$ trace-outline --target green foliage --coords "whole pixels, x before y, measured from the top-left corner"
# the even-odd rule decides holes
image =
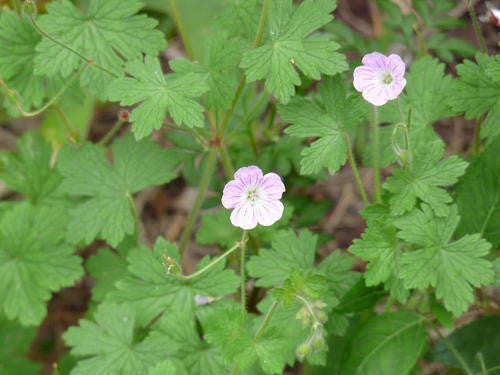
[[[125,259],[119,255],[108,249],[100,249],[97,254],[90,257],[85,264],[86,268],[91,276],[96,279],[96,282],[92,289],[92,298],[96,301],[104,301],[107,294],[115,290],[115,283],[123,278],[127,271],[127,263]]]
[[[34,204],[50,202],[57,194],[57,189],[61,182],[62,178],[51,166],[52,150],[50,144],[46,143],[40,135],[32,131],[28,131],[19,139],[17,152],[0,151],[0,162],[3,166],[0,170],[0,180],[4,181],[7,188],[20,193]]]
[[[176,313],[167,313],[155,324],[150,334],[144,342],[149,346],[164,349],[164,358],[181,361],[188,374],[193,375],[219,375],[229,372],[229,367],[225,362],[221,355],[220,349],[211,345],[200,337],[195,321],[192,316]]]
[[[456,316],[460,316],[467,308],[467,303],[473,301],[473,287],[487,285],[493,281],[492,263],[482,257],[489,253],[491,245],[477,234],[467,235],[455,241],[450,241],[460,219],[458,215],[456,206],[451,206],[447,218],[437,217],[429,206],[422,204],[421,209],[416,209],[396,220],[395,224],[401,231],[397,234],[401,239],[417,245],[417,250],[405,253],[401,256],[401,269],[400,276],[403,280],[406,288],[424,289],[430,286],[435,288],[437,298],[442,299],[446,308]]]
[[[82,197],[74,208],[70,211],[71,219],[68,225],[67,240],[76,243],[82,241],[87,244],[97,237],[104,239],[112,246],[116,247],[125,236],[134,232],[134,218],[131,208],[133,194],[149,186],[162,184],[169,181],[175,177],[174,170],[177,164],[177,157],[173,151],[160,148],[153,142],[149,140],[135,141],[131,135],[127,135],[123,140],[116,140],[112,146],[114,163],[113,167],[106,159],[104,149],[87,142],[79,149],[68,145],[60,151],[57,164],[57,170],[65,177],[61,188],[67,195]]]
[[[500,318],[497,316],[486,316],[470,323],[455,330],[447,337],[446,341],[454,347],[470,369],[475,373],[482,372],[481,360],[486,369],[496,368],[496,370],[488,371],[488,374],[497,374],[500,363],[498,356],[498,348],[500,345]],[[450,351],[449,346],[442,340],[431,348],[429,355],[431,360],[443,363],[451,367],[458,369],[463,369],[462,365],[457,359],[455,354]]]
[[[393,215],[400,215],[412,209],[417,204],[417,198],[430,205],[438,216],[445,216],[448,212],[447,204],[452,201],[451,196],[441,187],[455,183],[464,172],[468,164],[455,155],[441,160],[444,150],[441,141],[436,141],[431,143],[415,145],[411,150],[411,159],[409,167],[401,167],[394,170],[393,175],[386,180],[383,186],[393,194],[389,200]]]
[[[34,207],[27,203],[19,203],[14,208],[3,215],[0,221],[0,298],[2,302],[2,309],[8,319],[17,319],[24,325],[35,325],[41,322],[47,311],[46,303],[51,297],[51,293],[57,291],[62,287],[71,286],[77,279],[83,275],[80,258],[73,255],[73,249],[62,241],[66,222],[66,216],[64,210],[59,207]]]
[[[70,374],[74,375],[97,373],[108,375],[114,374],[131,375],[146,373],[149,367],[164,358],[166,348],[156,346],[146,340],[139,342],[136,331],[136,313],[130,306],[107,303],[101,305],[94,315],[95,322],[84,319],[80,321],[78,327],[70,327],[64,335],[65,342],[72,347],[71,354],[77,356],[86,358],[79,361]]]
[[[499,72],[500,59],[477,53],[476,58],[477,64],[469,60],[465,60],[464,63],[457,66],[457,70],[460,77],[456,82],[452,92],[451,103],[454,109],[461,112],[465,112],[465,119],[479,118],[486,113],[488,114],[481,129],[481,136],[486,137],[492,137],[498,134],[498,119],[500,115],[500,74],[494,72]]]
[[[347,160],[347,151],[344,136],[345,132],[357,125],[366,115],[366,105],[359,94],[348,95],[339,79],[331,78],[326,78],[324,85],[318,87],[319,95],[318,100],[312,100],[307,97],[296,97],[289,105],[279,105],[279,112],[284,121],[293,124],[284,131],[295,137],[320,137],[302,151],[301,174],[310,174],[317,173],[326,166],[331,174],[335,173]]]
[[[374,286],[384,282],[386,287],[390,292],[392,297],[404,303],[408,296],[408,291],[404,288],[399,273],[401,269],[401,259],[402,253],[396,231],[393,221],[387,218],[390,214],[389,210],[383,206],[369,206],[363,211],[363,215],[368,223],[368,227],[360,239],[355,239],[352,245],[349,249],[350,252],[362,258],[369,263],[364,274],[367,286]]]
[[[123,75],[123,58],[130,60],[140,58],[142,53],[155,54],[166,46],[165,41],[159,31],[153,30],[158,22],[142,14],[135,14],[144,6],[140,0],[91,0],[85,13],[80,12],[69,0],[64,0],[60,2],[51,2],[46,6],[47,14],[41,16],[39,20],[40,27],[50,35],[99,65],[119,76]],[[66,78],[76,69],[84,63],[75,53],[48,39],[44,38],[38,45],[36,49],[38,53],[35,58],[35,73],[51,76],[59,74]],[[83,87],[87,87],[95,95],[102,99],[106,98],[106,90],[113,77],[108,73],[91,66],[81,76],[80,82]]]
[[[34,327],[27,328],[19,325],[0,316],[0,374],[12,374],[35,375],[40,374],[40,365],[27,359],[26,356],[36,331]]]
[[[258,278],[256,285],[268,287],[281,284],[287,279],[293,269],[300,270],[307,270],[313,267],[316,248],[316,243],[317,237],[307,230],[301,232],[298,236],[291,230],[277,232],[271,244],[273,249],[260,249],[258,256],[252,256],[247,264],[247,268],[250,276]]]
[[[176,245],[171,244],[162,239],[158,239],[152,251],[144,246],[131,250],[127,256],[128,274],[123,275],[122,279],[116,283],[117,291],[111,293],[110,299],[119,302],[126,302],[136,309],[138,322],[142,327],[153,320],[157,315],[166,311],[175,311],[180,314],[184,314],[188,316],[194,311],[196,294],[203,297],[216,297],[234,293],[239,285],[239,279],[232,270],[225,269],[224,261],[219,263],[198,277],[188,280],[181,280],[168,273],[163,254],[169,257],[179,264],[180,258]],[[197,269],[203,268],[211,259],[207,257],[200,262]]]
[[[336,4],[332,2],[328,5],[324,2],[313,0],[307,0],[295,7],[291,0],[272,0],[269,5],[266,38],[265,43],[260,47],[245,54],[240,66],[246,69],[246,75],[249,82],[264,78],[267,91],[274,94],[283,103],[287,103],[294,94],[296,86],[300,84],[301,80],[295,66],[299,68],[304,75],[316,80],[320,79],[321,74],[334,75],[347,69],[345,57],[339,53],[335,52],[340,46],[335,42],[320,38],[307,38],[311,33],[331,21],[332,17],[329,13],[335,8]]]
[[[176,123],[181,124],[183,123],[191,127],[204,127],[203,107],[196,100],[210,88],[205,82],[206,77],[202,77],[198,74],[190,72],[164,75],[158,59],[147,54],[143,62],[139,60],[130,61],[126,65],[126,72],[133,77],[120,78],[114,81],[109,88],[108,93],[110,99],[120,101],[121,105],[130,105],[142,103],[131,112],[130,121],[134,123],[133,129],[136,139],[140,139],[150,135],[154,129],[161,129],[167,111]]]
[[[347,346],[344,350],[340,374],[350,375],[393,374],[408,374],[417,361],[424,346],[426,334],[422,317],[414,313],[406,311],[398,311],[375,316],[362,325],[351,337]]]
[[[205,95],[204,103],[207,109],[214,108],[218,110],[227,109],[231,106],[232,99],[236,84],[235,76],[229,70],[237,65],[243,51],[243,47],[241,39],[235,38],[230,38],[226,33],[218,33],[212,35],[208,40],[205,48],[206,52],[205,64],[201,65],[184,58],[172,61],[170,64],[173,70],[178,73],[194,73],[199,82],[206,82],[209,88],[208,92]]]
[[[471,233],[479,233],[494,246],[500,246],[500,232],[497,225],[500,221],[500,172],[498,167],[500,164],[500,136],[496,136],[487,147],[485,151],[473,162],[460,182],[457,186],[457,203],[461,217],[461,221],[458,228],[458,232],[462,234]]]
[[[183,366],[176,361],[170,360],[164,360],[166,361],[159,362],[156,366],[149,369],[148,375],[189,375],[186,371]]]
[[[26,111],[33,107],[40,106],[45,96],[44,77],[40,76],[34,75],[34,69],[35,47],[40,42],[41,37],[26,18],[21,18],[13,11],[3,11],[0,15],[0,79],[3,79],[11,89],[15,89],[23,99],[23,106]]]

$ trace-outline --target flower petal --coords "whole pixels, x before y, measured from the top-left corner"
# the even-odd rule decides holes
[[[266,198],[266,199],[275,200],[281,199],[283,192],[285,192],[285,187],[280,176],[273,172],[265,174],[260,182],[260,186]]]
[[[384,55],[378,52],[374,52],[367,54],[363,57],[362,61],[363,65],[365,65],[373,68],[382,69],[387,68],[387,57]]]
[[[237,206],[232,212],[230,218],[231,222],[233,225],[247,230],[255,228],[257,224],[257,219],[255,213],[255,207],[250,203],[244,203]]]
[[[386,103],[387,101],[386,95],[384,94],[385,88],[379,85],[372,85],[364,90],[362,93],[363,98],[372,104],[378,106],[380,106]]]
[[[368,66],[361,66],[356,68],[355,69],[353,75],[354,78],[353,83],[354,86],[357,91],[361,92],[367,87],[377,83],[378,81],[377,75],[377,71],[373,68]]]
[[[244,189],[245,187],[241,181],[237,180],[233,180],[228,183],[224,187],[222,199],[222,203],[225,208],[230,209],[235,207],[243,201],[244,197]]]
[[[402,78],[405,72],[405,64],[399,55],[394,54],[390,54],[388,58],[388,67],[392,74],[397,78]]]
[[[255,213],[256,219],[258,223],[265,226],[269,226],[273,224],[281,218],[283,214],[284,209],[284,205],[278,200],[264,200],[255,206]]]
[[[262,170],[259,167],[255,166],[249,166],[247,167],[243,167],[239,169],[235,172],[234,176],[236,180],[240,180],[241,181],[246,185],[257,185],[263,176]]]

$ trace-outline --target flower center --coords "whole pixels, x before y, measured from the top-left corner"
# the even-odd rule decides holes
[[[394,79],[391,73],[386,71],[387,72],[382,72],[381,77],[380,75],[381,82],[388,85],[392,83]]]
[[[250,188],[247,192],[247,199],[253,202],[255,202],[256,199],[258,199],[259,195],[258,196],[257,189],[255,188],[251,189]]]

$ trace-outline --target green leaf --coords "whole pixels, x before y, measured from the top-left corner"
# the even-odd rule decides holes
[[[415,313],[404,311],[397,311],[383,314],[370,319],[355,332],[348,345],[343,352],[344,356],[340,372],[343,375],[358,375],[393,374],[404,375],[408,373],[416,363],[425,344],[426,333],[422,323],[424,319]]]
[[[491,246],[488,242],[481,238],[479,234],[467,235],[453,242],[449,242],[460,219],[458,215],[456,206],[451,206],[447,218],[436,217],[431,208],[423,203],[421,210],[416,209],[395,221],[395,225],[401,230],[398,235],[404,240],[419,245],[418,250],[404,253],[401,259],[401,271],[400,275],[404,280],[405,288],[411,288],[424,289],[430,286],[434,287],[436,291],[436,297],[443,300],[444,306],[456,316],[466,311],[468,302],[472,302],[474,298],[472,287],[478,287],[489,284],[493,279],[492,263],[482,257],[488,254]]]
[[[95,301],[101,301],[105,300],[106,295],[112,291],[116,290],[115,283],[123,278],[127,271],[127,263],[125,259],[119,255],[108,249],[99,249],[98,253],[90,257],[87,261],[85,265],[89,273],[96,281],[91,291],[92,297]]]
[[[412,112],[411,125],[419,127],[431,124],[440,119],[454,115],[454,112],[449,105],[451,88],[453,83],[450,75],[444,75],[444,71],[445,65],[440,63],[439,60],[429,56],[427,56],[417,60],[412,64],[410,73],[406,75],[407,82],[406,89],[408,96],[406,105],[412,108]],[[405,110],[402,115],[405,116]]]
[[[481,137],[492,137],[499,133],[497,122],[500,112],[500,75],[494,73],[500,65],[500,59],[482,54],[476,53],[476,64],[469,60],[465,60],[464,63],[457,66],[457,71],[460,76],[451,92],[451,104],[456,111],[465,112],[465,119],[479,118],[486,113],[490,112],[485,120],[481,129]]]
[[[46,143],[41,136],[33,131],[29,131],[24,133],[18,142],[18,152],[0,151],[0,164],[2,164],[0,172],[0,180],[4,181],[8,189],[18,192],[22,194],[33,203],[37,203],[44,202],[53,198],[57,194],[56,190],[60,184],[62,179],[59,173],[54,170],[51,166],[52,150],[50,144]]]
[[[258,256],[252,256],[247,264],[247,268],[249,275],[258,279],[256,283],[257,286],[271,287],[283,283],[289,276],[293,268],[306,271],[313,267],[314,260],[316,249],[317,236],[306,230],[302,231],[297,237],[292,230],[282,230],[276,234],[271,244],[273,249],[260,249]]]
[[[475,373],[483,373],[478,356],[481,356],[487,370],[496,367],[497,371],[489,371],[488,374],[498,374],[498,366],[500,366],[500,361],[498,355],[498,347],[500,347],[500,317],[496,316],[488,316],[475,320],[471,323],[461,327],[452,332],[447,338],[446,341],[454,347],[471,370]],[[442,340],[430,349],[430,359],[434,361],[443,363],[449,366],[459,369],[464,369],[454,354],[449,350],[449,346]]]
[[[307,0],[294,7],[291,0],[272,0],[269,5],[268,14],[268,24],[266,34],[266,42],[258,48],[246,53],[241,63],[241,67],[245,68],[248,83],[264,78],[267,91],[274,94],[283,103],[287,103],[295,93],[295,86],[301,83],[300,76],[296,70],[297,66],[305,76],[319,81],[321,74],[333,75],[346,70],[347,66],[344,55],[334,52],[340,47],[337,43],[324,39],[307,37],[313,32],[331,21],[333,17],[329,13],[335,8],[335,4],[326,7],[321,1]]]
[[[256,31],[258,29],[262,11],[261,0],[231,0],[230,5],[226,6],[222,12],[215,17],[214,22],[214,28],[222,30],[230,35],[239,35],[245,39],[246,39],[248,46],[255,39]]]
[[[0,316],[0,373],[8,375],[11,374],[36,375],[41,374],[40,364],[30,361],[27,357],[30,347],[36,333],[36,327],[25,328],[19,325],[15,322],[9,321]]]
[[[116,247],[126,235],[134,232],[134,218],[131,208],[131,195],[149,186],[158,185],[170,181],[176,176],[174,171],[178,161],[174,151],[160,148],[151,140],[134,141],[133,136],[129,134],[122,140],[118,139],[112,144],[114,167],[106,159],[104,149],[87,142],[79,149],[68,146],[62,149],[59,154],[57,165],[58,170],[65,178],[62,184],[62,190],[72,196],[84,197],[70,213],[72,218],[68,224],[67,237],[69,241],[90,243],[94,238],[98,237],[106,240],[111,246]]]
[[[316,300],[325,299],[327,296],[326,276],[315,272],[311,270],[305,271],[300,271],[296,269],[292,269],[288,278],[283,282],[283,286],[280,288],[273,289],[273,294],[278,300],[283,302],[286,308],[294,305],[297,300],[297,296],[303,296],[311,300]]]
[[[220,347],[223,357],[230,363],[236,362],[241,369],[245,369],[257,360],[265,373],[277,374],[282,372],[285,363],[282,357],[280,348],[285,343],[278,330],[268,327],[260,337],[256,338],[242,325],[241,314],[237,305],[232,308],[222,309],[214,313],[211,318],[207,319],[206,331],[204,338],[209,342]]]
[[[390,219],[390,212],[381,206],[370,206],[365,209],[363,213],[369,224],[367,228],[360,239],[355,239],[348,251],[360,257],[369,263],[364,274],[367,286],[374,286],[384,282],[386,290],[390,291],[391,296],[402,303],[406,302],[408,295],[408,291],[404,288],[399,274],[401,266],[401,260],[402,252],[399,247],[399,243],[394,226]],[[382,215],[383,220],[378,217]]]
[[[447,215],[448,209],[447,204],[452,201],[451,196],[440,186],[446,186],[455,183],[464,172],[467,166],[466,162],[462,160],[456,155],[440,160],[444,152],[444,148],[441,141],[439,140],[430,143],[424,144],[419,144],[411,150],[411,156],[410,171],[406,168],[401,167],[394,170],[393,175],[386,180],[383,187],[392,193],[390,200],[391,210],[394,215],[400,215],[412,209],[417,204],[417,198],[430,205],[439,217]]]
[[[71,286],[84,273],[81,264],[81,258],[73,255],[73,249],[62,242],[66,221],[65,210],[59,207],[34,207],[27,203],[19,203],[14,208],[3,215],[0,222],[0,298],[5,315],[10,319],[17,319],[24,325],[38,325],[46,314],[46,304],[54,292],[58,291],[63,287]]]
[[[111,100],[120,101],[120,105],[130,105],[141,103],[131,112],[130,121],[134,123],[132,129],[137,140],[143,138],[151,134],[153,130],[161,128],[167,111],[177,124],[184,124],[190,127],[204,127],[203,107],[196,100],[209,89],[202,76],[195,73],[185,73],[163,74],[158,58],[146,55],[144,62],[139,60],[131,61],[126,64],[126,71],[132,76],[116,79],[109,88],[108,95]]]
[[[23,109],[28,110],[32,107],[37,107],[41,105],[45,96],[44,77],[38,76],[33,73],[34,69],[35,47],[41,39],[40,35],[26,18],[20,18],[16,12],[2,11],[0,18],[0,78],[4,80],[9,87],[16,90],[23,100]]]
[[[479,233],[495,247],[500,245],[500,232],[498,223],[500,223],[500,171],[498,167],[500,164],[500,136],[496,136],[486,148],[484,152],[473,162],[457,186],[457,205],[462,218],[458,228],[459,234],[474,233]]]
[[[227,33],[214,33],[206,40],[205,49],[205,63],[202,65],[184,58],[171,61],[170,65],[173,70],[178,73],[195,73],[200,82],[206,82],[210,90],[205,95],[204,103],[207,108],[214,108],[218,110],[228,109],[231,105],[236,84],[235,76],[232,74],[231,69],[238,64],[244,47],[240,38],[229,37]]]
[[[181,361],[165,360],[166,361],[158,362],[156,366],[149,369],[148,375],[188,375],[188,374],[182,365],[179,362]]]
[[[331,174],[335,173],[347,160],[346,144],[344,138],[344,133],[359,123],[365,117],[366,107],[359,94],[348,95],[343,85],[338,78],[326,78],[324,85],[319,86],[319,97],[317,101],[306,97],[297,97],[287,105],[279,105],[278,110],[283,120],[292,124],[284,132],[299,138],[320,137],[309,146],[302,151],[301,174],[313,174],[318,172],[326,166]]]
[[[74,375],[100,374],[107,375],[117,374],[126,375],[134,375],[147,373],[148,368],[163,359],[167,349],[155,346],[146,341],[140,342],[134,333],[136,327],[136,313],[130,306],[105,303],[98,308],[94,315],[95,322],[84,319],[79,322],[79,326],[69,328],[63,335],[66,344],[72,347],[71,351],[72,355],[86,357],[80,361],[70,374]]]
[[[188,374],[193,375],[218,375],[228,373],[230,369],[221,356],[220,349],[202,340],[192,317],[177,313],[170,312],[161,317],[154,326],[151,333],[145,340],[148,345],[154,347],[162,347],[166,349],[165,358],[181,361]]]
[[[118,291],[110,293],[110,299],[119,302],[126,302],[136,308],[138,323],[142,326],[148,323],[159,314],[168,310],[188,315],[194,311],[196,294],[203,297],[218,297],[233,293],[238,289],[239,279],[232,270],[226,269],[224,262],[220,262],[199,276],[189,280],[180,280],[167,273],[167,269],[164,263],[163,253],[180,264],[180,256],[176,245],[171,244],[160,238],[156,243],[153,251],[144,247],[131,250],[127,257],[129,274],[116,283]],[[196,268],[201,268],[209,262],[211,258],[205,257]]]
[[[52,2],[46,5],[47,14],[41,16],[39,22],[40,27],[47,33],[118,76],[123,75],[123,59],[129,60],[143,57],[141,53],[155,54],[167,46],[161,32],[154,30],[157,21],[142,14],[135,14],[144,6],[140,0],[91,0],[85,13],[80,12],[69,0],[64,0],[60,2]],[[35,73],[52,76],[59,73],[66,77],[85,62],[74,53],[45,37],[36,48],[38,53],[35,59]],[[83,87],[88,87],[92,93],[102,99],[106,99],[106,89],[114,76],[91,66],[82,73],[80,82]]]

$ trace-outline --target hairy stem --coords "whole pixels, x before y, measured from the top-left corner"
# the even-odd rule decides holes
[[[241,243],[237,243],[232,247],[221,255],[205,266],[201,269],[192,274],[188,275],[175,275],[176,278],[183,280],[188,280],[193,279],[199,276],[204,273],[217,264],[223,260],[237,249],[241,247]]]
[[[25,111],[22,106],[18,96],[17,98],[17,93],[13,94],[16,96],[16,102],[15,104],[17,109],[23,116],[30,117],[36,116],[42,113],[56,102],[66,91],[75,81],[80,75],[89,65],[89,63],[85,63],[79,68],[65,84],[57,94],[53,97],[44,105],[38,109],[34,111]],[[0,78],[0,83],[8,92],[14,93],[14,91],[10,89],[4,81]]]
[[[169,3],[175,23],[182,39],[186,52],[190,60],[194,60],[194,54],[190,43],[188,38],[187,33],[179,13],[177,5],[175,0],[169,0]]]
[[[356,183],[358,187],[358,189],[362,197],[365,206],[369,206],[369,200],[368,200],[366,192],[362,183],[354,157],[352,152],[348,134],[347,133],[343,133],[343,135],[346,147],[349,162],[355,178]]]
[[[121,128],[126,122],[119,119],[109,132],[98,142],[98,145],[106,145],[109,141]]]
[[[376,106],[372,105],[371,108],[371,119],[372,141],[372,157],[373,167],[375,194],[375,203],[382,203],[381,192],[380,166],[379,163],[379,135],[377,119],[377,110]]]
[[[241,314],[242,322],[246,321],[245,320],[246,314],[246,285],[245,262],[245,258],[246,242],[248,238],[248,234],[246,230],[243,230],[241,242],[241,250],[240,269],[241,287],[240,294],[241,310]]]
[[[482,34],[479,25],[476,13],[473,4],[472,4],[471,0],[467,0],[469,12],[473,23],[473,24],[476,36],[479,42],[480,46],[481,52],[486,53],[487,53],[487,48]]]
[[[476,123],[474,138],[474,153],[477,155],[479,155],[481,146],[481,137],[480,132],[481,134],[481,129],[483,121],[483,118],[479,118]]]
[[[182,234],[179,246],[179,252],[181,257],[185,249],[190,238],[193,227],[194,224],[201,206],[210,181],[214,171],[217,159],[216,160],[217,149],[214,148],[210,150],[208,155],[208,159],[195,200],[192,210],[189,213],[184,231]]]
[[[231,160],[225,144],[221,144],[219,148],[221,159],[226,176],[231,181],[234,177],[234,168],[233,168]]]
[[[104,67],[94,62],[92,59],[85,56],[76,50],[54,37],[45,32],[38,24],[32,14],[29,18],[34,28],[43,36],[57,44],[73,53],[79,57],[84,61],[85,61],[87,65],[91,65],[100,70],[114,77],[114,78],[118,78],[118,75]]]
[[[255,105],[240,122],[231,132],[226,138],[226,141],[230,141],[237,133],[240,129],[242,127],[246,125],[250,120],[258,109],[264,102],[267,97],[267,95],[265,91],[263,91],[259,99]]]
[[[57,104],[53,103],[53,108],[56,112],[64,126],[69,135],[69,139],[72,143],[76,144],[80,142],[81,138],[80,133],[76,130],[71,125],[67,117],[60,107]]]

